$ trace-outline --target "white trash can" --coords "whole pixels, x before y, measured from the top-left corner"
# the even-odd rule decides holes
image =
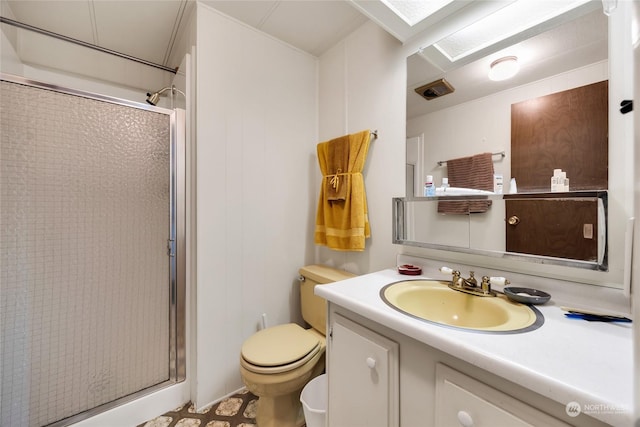
[[[328,400],[327,374],[322,374],[309,382],[303,389],[300,398],[302,404],[307,427],[325,427],[326,423],[326,415]]]

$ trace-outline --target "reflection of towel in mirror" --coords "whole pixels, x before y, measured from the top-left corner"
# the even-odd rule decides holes
[[[459,187],[491,191],[493,191],[493,177],[494,173],[492,157],[492,153],[481,153],[473,156],[449,160],[447,160],[447,172],[449,183],[452,187]],[[458,214],[481,213],[486,212],[493,203],[489,200],[465,200],[463,201],[442,201],[438,203],[438,212],[446,214]]]
[[[348,135],[348,164],[344,175],[338,175],[346,179],[340,179],[341,185],[345,187],[345,199],[330,201],[327,196],[329,186],[325,183],[329,175],[328,166],[328,142],[318,143],[317,150],[319,165],[324,177],[321,185],[317,211],[314,240],[316,244],[323,245],[335,250],[352,251],[361,251],[365,249],[365,239],[370,237],[370,229],[364,183],[362,172],[366,161],[370,140],[370,130]]]
[[[324,177],[326,189],[326,199],[330,201],[345,200],[347,195],[349,155],[349,136],[346,135],[327,142],[327,175]]]

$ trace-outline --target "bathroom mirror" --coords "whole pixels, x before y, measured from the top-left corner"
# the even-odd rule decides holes
[[[437,196],[432,200],[395,198],[394,203],[394,243],[411,246],[450,250],[454,246],[456,251],[471,254],[483,254],[491,256],[602,271],[608,270],[607,226],[607,191],[575,191],[558,198],[549,193],[535,193],[485,196],[481,200],[476,196]],[[449,202],[463,206],[476,204],[476,212],[465,214],[442,214]],[[477,203],[490,204],[489,210],[478,212]]]
[[[433,45],[407,57],[407,195],[400,208],[396,199],[393,206],[402,210],[401,215],[410,215],[399,227],[398,244],[493,256],[515,255],[536,263],[548,263],[599,270],[607,270],[607,258],[616,257],[615,280],[622,277],[625,235],[630,209],[624,200],[630,193],[629,186],[623,182],[632,174],[632,166],[624,159],[629,153],[623,148],[625,139],[631,136],[620,130],[619,95],[609,94],[609,173],[608,192],[599,187],[594,199],[603,205],[597,220],[601,225],[600,236],[599,259],[588,261],[508,252],[503,239],[496,245],[489,243],[495,239],[477,239],[487,231],[487,221],[504,237],[506,202],[502,195],[488,196],[492,203],[491,209],[480,215],[432,215],[439,201],[422,197],[425,177],[432,174],[437,188],[447,174],[447,168],[442,163],[448,160],[484,153],[493,153],[494,173],[503,175],[503,193],[509,194],[511,175],[511,105],[520,102],[599,82],[616,80],[617,71],[609,57],[610,17],[603,15],[601,2],[589,2],[558,18],[528,31],[520,37],[515,37],[493,49],[484,49],[482,54],[473,54],[461,61],[447,62]],[[513,54],[522,60],[519,74],[510,80],[490,81],[487,77],[490,64],[497,59]],[[416,93],[414,89],[443,78],[455,89],[452,93],[428,101]],[[445,239],[440,234],[445,230],[456,230]],[[417,223],[430,229],[412,229]],[[469,199],[473,195],[458,196]],[[549,182],[553,173],[549,170]],[[589,234],[589,225],[584,233]]]

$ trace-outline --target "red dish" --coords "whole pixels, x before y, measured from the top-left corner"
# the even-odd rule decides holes
[[[409,264],[403,264],[405,265],[398,266],[398,271],[400,274],[407,275],[418,275],[422,274],[422,270],[421,267]]]

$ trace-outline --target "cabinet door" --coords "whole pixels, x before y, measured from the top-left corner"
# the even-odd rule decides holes
[[[595,262],[598,258],[598,237],[600,232],[598,228],[598,217],[599,211],[597,198],[564,198],[552,199],[533,198],[529,199],[505,199],[506,215],[506,251],[511,252],[565,258]]]
[[[329,389],[328,412],[328,427],[397,427],[399,423],[398,406],[399,402],[398,383],[399,378],[398,361],[398,344],[384,337],[335,313],[331,326],[328,368],[328,385]]]
[[[513,427],[538,426],[553,427],[560,426],[569,427],[567,424],[506,394],[446,366],[438,363],[436,369],[436,394],[435,427],[472,427],[485,427],[506,426]]]

